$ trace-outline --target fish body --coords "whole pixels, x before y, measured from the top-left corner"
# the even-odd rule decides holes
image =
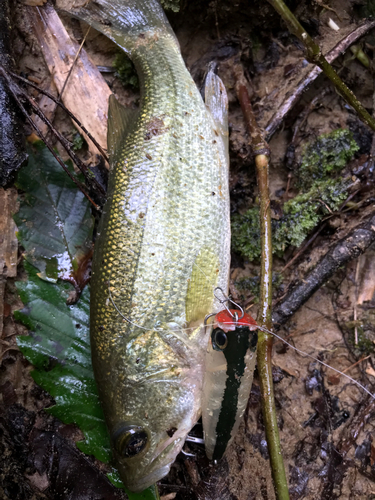
[[[178,44],[159,4],[154,0],[99,0],[70,13],[84,20],[116,42],[133,60],[140,80],[141,100],[139,111],[125,110],[111,97],[109,106],[108,145],[110,156],[110,170],[107,202],[99,225],[93,260],[91,296],[91,338],[93,367],[119,473],[126,486],[133,491],[141,491],[167,474],[189,431],[200,416],[205,353],[210,329],[202,327],[205,316],[220,309],[220,305],[214,298],[213,291],[216,285],[227,291],[230,262],[230,239],[226,113],[226,93],[221,81],[211,72],[206,83],[206,105],[183,62]]]
[[[213,327],[207,348],[202,403],[202,417],[205,441],[205,447],[208,458],[218,460],[222,457],[227,447],[236,435],[249,398],[256,360],[257,330],[258,326],[251,316],[245,313],[239,318],[239,310],[223,310],[215,316]]]

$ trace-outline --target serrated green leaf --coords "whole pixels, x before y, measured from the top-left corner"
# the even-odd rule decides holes
[[[108,463],[110,458],[109,438],[98,396],[92,368],[89,335],[89,288],[85,289],[78,304],[69,307],[65,302],[72,288],[69,284],[60,281],[56,284],[49,283],[40,279],[37,275],[37,269],[25,262],[25,268],[28,274],[28,282],[16,282],[21,299],[27,305],[24,309],[15,313],[15,318],[26,324],[31,331],[30,336],[18,336],[18,344],[25,357],[36,367],[32,374],[35,382],[52,395],[57,404],[47,410],[63,422],[77,424],[85,435],[85,442],[79,443],[79,448],[87,454],[91,454],[102,461]]]
[[[37,143],[29,153],[29,162],[18,174],[17,187],[25,191],[25,195],[20,205],[20,211],[14,216],[18,229],[18,236],[26,251],[25,259],[39,269],[41,278],[56,282],[58,277],[66,279],[76,271],[80,261],[91,248],[93,221],[88,203],[86,199],[73,182],[66,174],[47,148],[43,144]]]

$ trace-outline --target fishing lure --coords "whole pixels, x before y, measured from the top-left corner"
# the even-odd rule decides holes
[[[206,354],[206,365],[203,389],[202,406],[202,416],[206,454],[210,459],[219,460],[236,434],[249,399],[256,359],[257,332],[258,326],[253,318],[241,309],[229,309],[226,302],[234,302],[229,299],[220,288],[216,288],[215,294],[219,301],[224,305],[225,309],[216,314],[206,316],[205,324],[210,316],[214,316],[212,330]],[[217,296],[218,292],[222,294],[223,300]]]
[[[212,313],[206,316],[204,324],[208,324],[209,317],[214,317],[211,335],[206,355],[206,369],[203,388],[202,409],[202,416],[206,453],[209,458],[215,461],[220,459],[237,433],[242,417],[245,411],[250,394],[256,360],[257,329],[270,334],[300,354],[309,358],[345,377],[373,398],[375,397],[369,390],[353,378],[315,357],[297,348],[272,331],[260,325],[237,304],[233,301],[218,287],[215,291],[215,297],[225,308],[218,313]],[[238,309],[228,309],[228,303],[232,303]]]

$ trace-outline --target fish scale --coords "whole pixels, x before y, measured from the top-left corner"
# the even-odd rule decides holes
[[[114,101],[110,99],[108,145],[111,155],[108,197],[99,226],[93,261],[91,303],[91,341],[94,372],[120,475],[130,490],[140,491],[164,476],[182,447],[187,434],[200,416],[205,353],[210,331],[202,326],[205,315],[221,309],[213,294],[215,286],[228,290],[230,247],[229,203],[227,154],[219,123],[214,122],[182,60],[178,44],[159,4],[154,0],[98,0],[73,13],[107,35],[128,53],[135,65],[140,80],[141,100],[139,112],[132,117]],[[221,102],[225,116],[226,95]]]

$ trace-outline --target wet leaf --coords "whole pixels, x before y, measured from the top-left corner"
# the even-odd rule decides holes
[[[26,262],[25,267],[29,280],[16,283],[21,300],[25,305],[24,309],[14,312],[15,317],[30,329],[29,336],[19,336],[17,340],[19,348],[28,360],[34,365],[35,369],[31,374],[37,384],[54,397],[56,404],[45,410],[67,424],[73,423],[79,426],[86,440],[76,443],[79,449],[89,455],[93,455],[102,462],[107,463],[111,462],[110,438],[105,424],[92,369],[89,330],[89,307],[90,289],[86,287],[77,305],[66,305],[67,298],[72,289],[70,285],[60,280],[55,284],[44,281],[38,277],[36,268]],[[159,500],[157,488],[153,486],[138,494],[126,490],[129,500]],[[124,488],[117,472],[114,468],[108,476],[112,483],[119,488]]]
[[[29,153],[28,165],[19,172],[17,187],[25,192],[19,211],[15,216],[15,221],[18,227],[18,237],[26,251],[25,256],[26,260],[39,269],[41,278],[54,282],[59,278],[79,282],[77,274],[81,263],[91,250],[91,244],[93,225],[93,219],[86,199],[43,144],[37,143]]]
[[[30,330],[30,335],[18,337],[18,345],[25,356],[35,367],[32,376],[37,383],[54,397],[56,405],[48,409],[49,412],[64,422],[77,424],[84,433],[86,440],[77,444],[80,449],[88,454],[92,454],[101,461],[106,462],[110,460],[109,438],[99,400],[92,368],[89,335],[89,288],[85,289],[78,304],[69,307],[66,302],[72,286],[61,281],[56,284],[49,283],[37,277],[37,269],[25,262],[25,268],[28,274],[28,282],[16,282],[21,299],[26,306],[23,310],[15,312],[15,317],[26,325]]]

